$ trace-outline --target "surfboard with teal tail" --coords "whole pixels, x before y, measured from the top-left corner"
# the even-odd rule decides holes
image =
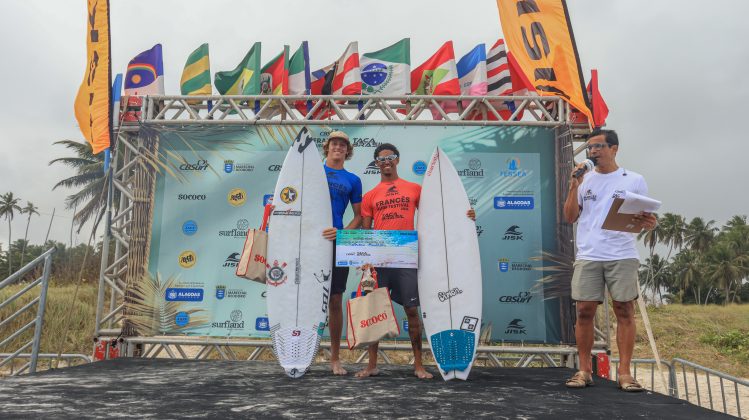
[[[482,305],[482,281],[478,241],[475,224],[467,215],[470,205],[460,177],[447,156],[438,147],[433,154],[424,177],[420,199],[417,229],[419,237],[419,262],[418,279],[419,297],[425,331],[443,379],[467,379],[474,361],[480,333]]]

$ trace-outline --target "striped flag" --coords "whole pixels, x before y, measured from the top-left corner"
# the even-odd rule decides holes
[[[209,47],[207,43],[204,43],[189,55],[182,74],[180,85],[181,95],[210,95],[212,91],[209,56]]]
[[[139,54],[129,62],[126,73],[124,91],[127,96],[155,94],[154,95],[164,94],[163,58],[161,44],[156,44],[153,48]]]
[[[413,94],[426,95],[460,95],[460,88],[455,60],[455,56],[452,41],[448,41],[432,56],[421,65],[411,72],[411,90]]]
[[[362,88],[362,81],[359,63],[358,42],[355,41],[350,43],[342,56],[337,60],[332,85],[332,95],[360,95]]]
[[[256,42],[237,67],[233,70],[228,71],[216,72],[214,79],[214,84],[221,95],[255,95],[260,93],[260,74],[261,66],[260,62],[261,52],[261,44]]]
[[[362,84],[362,95],[403,95],[410,92],[410,38],[405,38],[390,46],[375,52],[362,54],[360,61]]]
[[[503,39],[499,39],[490,50],[487,56],[486,64],[487,68],[488,87],[487,96],[496,96],[507,95],[511,93],[512,87],[506,49]]]
[[[460,59],[457,64],[457,69],[459,80],[461,95],[476,96],[484,96],[487,92],[487,61],[486,57],[485,44],[480,44]],[[446,101],[442,103],[443,109],[447,112],[460,112],[458,105],[458,101]],[[434,119],[441,119],[441,115],[432,111]],[[461,106],[468,106],[469,101],[462,101]]]
[[[308,42],[304,40],[297,50],[291,57],[289,61],[289,74],[288,78],[289,92],[290,95],[306,95],[310,94],[311,75],[310,74],[309,57]]]

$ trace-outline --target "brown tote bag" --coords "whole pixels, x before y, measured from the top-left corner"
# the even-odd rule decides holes
[[[350,349],[361,348],[385,338],[397,337],[400,333],[400,329],[394,311],[388,288],[377,288],[376,271],[372,270],[373,277],[368,276],[369,270],[364,271],[355,296],[347,301],[347,342]],[[370,279],[374,280],[374,290],[362,296],[362,283],[366,283]]]

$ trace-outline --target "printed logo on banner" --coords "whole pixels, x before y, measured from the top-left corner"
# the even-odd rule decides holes
[[[477,206],[478,198],[474,197],[468,197],[470,206],[473,207]]]
[[[224,299],[226,292],[226,286],[222,285],[217,285],[215,289],[215,297],[220,300]]]
[[[194,235],[198,231],[198,227],[197,223],[193,220],[188,220],[183,223],[182,227],[182,231],[185,235],[190,236]]]
[[[203,301],[203,289],[193,288],[167,288],[165,295],[165,301],[180,301],[199,302]]]
[[[514,319],[509,322],[505,330],[505,334],[512,335],[526,335],[526,326],[522,325],[522,319]]]
[[[179,327],[183,327],[189,324],[190,320],[189,314],[186,312],[181,311],[183,312],[178,312],[175,316],[175,324]]]
[[[512,225],[506,230],[504,235],[502,239],[504,240],[508,240],[512,241],[517,240],[523,240],[523,234],[520,230],[519,232],[520,227],[517,225]]]
[[[232,160],[225,160],[224,163],[224,171],[227,173],[232,173],[234,169],[234,161]]]
[[[426,171],[427,167],[426,163],[422,160],[418,160],[413,163],[412,168],[413,172],[417,175],[423,175]]]
[[[244,326],[243,315],[241,310],[236,309],[236,310],[231,311],[229,319],[222,322],[214,322],[210,325],[214,328],[222,328],[230,330],[243,330]]]
[[[500,296],[497,300],[501,303],[521,304],[530,303],[533,296],[530,291],[523,291],[518,293],[518,295],[511,296],[511,295]]]
[[[484,178],[484,171],[481,167],[481,161],[475,158],[469,160],[468,164],[468,168],[465,168],[457,171],[459,176],[469,178]]]
[[[476,229],[477,237],[480,237],[482,234],[484,230],[482,226],[480,225],[476,225]]]
[[[197,263],[197,259],[196,253],[190,250],[186,250],[181,253],[178,258],[178,262],[181,267],[186,268],[191,268]]]
[[[527,262],[512,262],[506,258],[502,258],[498,260],[498,265],[500,273],[501,272],[514,271],[532,271],[532,265]]]
[[[409,324],[409,323],[406,317],[402,321],[402,329],[406,332],[408,332]]]
[[[506,169],[500,170],[499,175],[502,177],[524,177],[528,175],[527,170],[521,168],[520,160],[516,157],[513,157],[506,160]]]
[[[275,287],[283,283],[287,280],[287,276],[284,270],[288,264],[284,262],[279,264],[278,260],[274,260],[273,265],[266,264],[267,272],[267,284]]]
[[[282,165],[277,164],[273,164],[268,167],[268,171],[271,172],[277,172],[281,171]]]
[[[284,203],[289,204],[293,203],[297,199],[298,195],[298,193],[296,189],[292,187],[288,186],[284,187],[280,194],[280,198]]]
[[[247,219],[239,219],[236,224],[236,228],[229,230],[219,230],[219,237],[224,237],[245,238],[247,235],[247,231],[249,227],[249,223]]]
[[[247,194],[245,190],[240,188],[234,188],[228,193],[227,198],[228,203],[235,207],[241,206],[245,204],[247,198]]]
[[[503,196],[499,197],[494,197],[494,208],[501,210],[532,210],[534,207],[534,197],[508,196]]]
[[[265,194],[263,197],[263,207],[270,203],[271,205],[273,201],[273,194]]]
[[[206,195],[204,194],[177,194],[177,199],[181,201],[205,201],[206,199]]]
[[[223,267],[228,268],[232,268],[237,267],[241,253],[235,252],[230,254],[229,254],[222,266]]]
[[[362,138],[354,137],[352,140],[352,146],[355,147],[362,147],[375,148],[381,144],[383,143],[377,142],[376,142],[374,138]]]
[[[468,316],[464,316],[463,320],[462,321],[460,329],[462,330],[471,331],[471,332],[475,331],[478,325],[478,318]]]
[[[505,272],[509,271],[509,266],[510,260],[506,258],[502,258],[498,260],[498,268],[500,272]]]
[[[368,164],[363,173],[365,175],[379,175],[380,173],[379,167],[376,164],[374,160]]]
[[[257,317],[256,320],[255,325],[255,329],[258,331],[270,331],[269,320],[267,317]]]
[[[209,166],[208,160],[200,159],[193,163],[185,162],[179,166],[179,170],[184,171],[206,171]]]

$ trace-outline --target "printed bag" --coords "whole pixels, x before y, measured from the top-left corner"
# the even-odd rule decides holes
[[[250,229],[248,230],[242,253],[235,274],[239,277],[265,284],[266,282],[266,268],[267,234],[266,229],[271,207],[270,203],[265,209],[262,222],[260,229]]]
[[[347,340],[349,349],[361,348],[385,338],[397,337],[400,333],[400,329],[394,311],[388,288],[377,288],[376,273],[372,268],[372,276],[368,268],[363,274],[355,296],[347,301]],[[366,288],[367,284],[372,279],[374,283],[374,290],[362,296],[362,286]]]

